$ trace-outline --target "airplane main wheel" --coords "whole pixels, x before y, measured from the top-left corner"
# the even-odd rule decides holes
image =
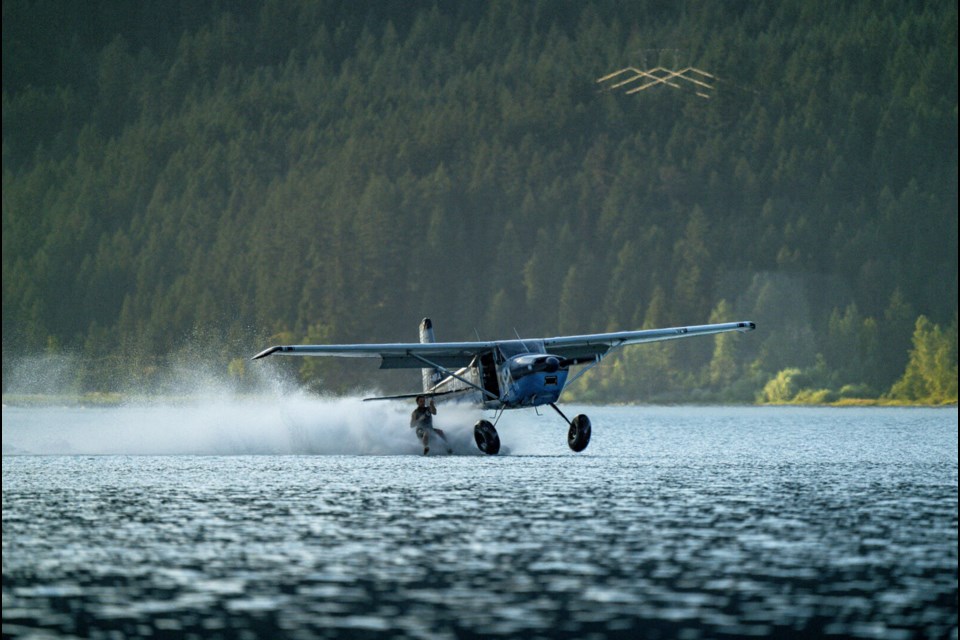
[[[568,446],[575,452],[581,452],[588,446],[591,436],[591,423],[587,415],[579,414],[572,421],[568,433]]]
[[[494,455],[498,453],[500,449],[500,441],[499,436],[494,426],[489,421],[481,420],[476,423],[474,430],[474,435],[477,446],[479,450],[489,455]]]

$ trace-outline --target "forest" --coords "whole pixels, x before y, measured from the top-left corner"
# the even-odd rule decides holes
[[[433,318],[439,340],[497,339],[753,320],[755,333],[626,348],[569,389],[573,400],[602,402],[957,403],[957,4],[952,0],[642,1],[365,2],[296,0],[3,1],[2,313],[3,393],[29,392],[24,362],[73,362],[59,388],[75,392],[164,392],[167,368],[201,362],[243,391],[258,384],[254,352],[276,343],[416,341],[420,318]],[[370,366],[316,359],[293,359],[272,366],[307,389],[347,394],[366,384],[408,391],[419,375],[380,375]],[[596,80],[625,67],[708,72],[707,94],[679,81],[631,94]]]

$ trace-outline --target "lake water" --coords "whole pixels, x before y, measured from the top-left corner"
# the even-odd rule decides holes
[[[471,441],[476,412],[441,406],[437,424],[448,431],[455,454],[423,457],[407,422],[411,406],[300,397],[101,409],[3,408],[3,637],[39,637],[36,632],[89,637],[411,637],[713,638],[745,636],[891,638],[957,638],[958,568],[958,409],[904,409],[565,407],[592,416],[594,440],[582,455],[567,450],[565,426],[554,413],[508,412],[498,425],[505,451],[498,457],[479,455]]]

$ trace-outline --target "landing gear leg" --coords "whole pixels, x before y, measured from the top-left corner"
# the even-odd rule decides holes
[[[569,425],[568,436],[568,446],[575,452],[581,452],[586,448],[590,441],[592,428],[590,420],[587,416],[582,414],[575,416],[571,422],[565,415],[554,403],[549,404]]]

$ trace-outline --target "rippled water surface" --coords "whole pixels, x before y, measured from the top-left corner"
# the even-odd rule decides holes
[[[17,637],[45,629],[55,635],[130,637],[653,637],[832,636],[870,638],[957,637],[957,409],[579,408],[594,420],[593,441],[582,455],[566,450],[564,426],[555,415],[509,412],[499,425],[506,456],[477,455],[469,439],[474,414],[441,408],[438,424],[449,432],[455,455],[421,457],[406,422],[409,407],[306,400],[295,406],[153,407],[3,410],[3,635]]]

